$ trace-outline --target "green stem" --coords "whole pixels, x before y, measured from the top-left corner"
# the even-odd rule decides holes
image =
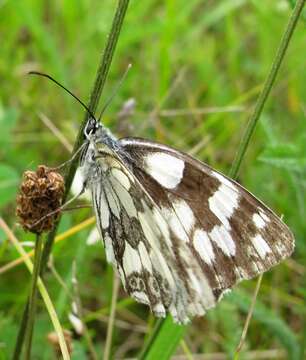
[[[237,360],[239,359],[239,355],[246,338],[249,326],[254,310],[257,298],[261,284],[263,276],[263,274],[261,274],[258,278],[257,282],[252,299],[250,306],[245,323],[241,336],[240,340],[235,352],[233,360]]]
[[[27,302],[23,312],[23,315],[19,329],[18,335],[16,341],[16,343],[12,360],[18,360],[20,357],[24,340],[25,333],[27,325],[27,321],[28,319],[27,317],[29,309],[29,300],[27,300]]]
[[[96,78],[93,89],[91,93],[90,100],[88,107],[91,112],[95,113],[101,96],[113,57],[120,33],[125,15],[129,4],[129,0],[119,0],[109,36],[97,71]],[[76,156],[74,160],[72,161],[65,177],[65,185],[66,191],[63,200],[65,202],[69,192],[78,164],[79,156]],[[43,262],[46,266],[52,247],[57,230],[57,224],[53,230],[49,233],[44,250],[43,257]],[[88,120],[89,115],[86,111],[82,124],[80,126],[76,141],[74,147],[73,154],[77,151],[83,142],[84,134],[84,129]]]
[[[119,0],[115,15],[113,21],[112,26],[108,40],[104,50],[100,64],[98,68],[95,83],[90,97],[89,108],[93,113],[96,111],[105,83],[109,70],[123,23],[124,18],[129,4],[129,0]],[[43,250],[42,259],[41,275],[44,273],[57,231],[59,220],[48,236]],[[71,185],[78,165],[78,155],[71,163],[69,168],[65,177],[65,193],[62,201],[65,202],[70,190]],[[20,326],[15,348],[14,360],[18,360],[19,358],[24,340],[24,327]],[[74,147],[73,154],[78,150],[83,140],[83,132],[88,119],[88,114],[86,113],[82,123],[80,126],[77,138]],[[28,307],[26,306],[24,310],[21,325],[24,323],[28,312]]]
[[[110,312],[108,323],[107,334],[104,349],[104,354],[103,358],[104,360],[108,360],[110,359],[112,340],[114,323],[115,321],[115,317],[117,301],[118,293],[120,285],[119,278],[118,278],[116,273],[114,271],[113,276],[113,283],[112,298]]]
[[[25,338],[25,359],[27,360],[31,359],[31,352],[33,332],[35,316],[36,311],[37,295],[37,282],[41,267],[42,252],[43,244],[43,239],[41,234],[37,234],[36,239],[35,246],[34,265],[32,277],[31,289],[30,293],[28,306],[26,307],[28,310],[28,314],[26,327]]]
[[[244,156],[246,152],[250,141],[267,99],[270,93],[283,60],[287,49],[301,13],[305,4],[305,0],[298,0],[293,11],[291,15],[285,31],[282,38],[278,49],[270,70],[268,75],[264,83],[263,88],[258,98],[253,112],[250,117],[247,127],[243,136],[229,174],[229,176],[233,178],[237,178],[242,161]]]
[[[267,99],[270,93],[285,54],[299,18],[303,9],[306,0],[298,0],[291,15],[278,49],[277,53],[275,57],[270,71],[264,83],[263,88],[258,98],[253,112],[249,120],[248,125],[243,136],[235,158],[228,176],[233,178],[237,178],[242,161],[246,152],[257,123],[261,114]],[[140,359],[145,359],[147,354],[152,346],[154,346],[155,340],[165,320],[158,320],[156,324],[151,337],[141,353]]]

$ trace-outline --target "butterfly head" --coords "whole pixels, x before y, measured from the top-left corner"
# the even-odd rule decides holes
[[[108,129],[99,121],[92,117],[90,117],[84,129],[84,147],[81,153],[80,162],[81,170],[85,178],[90,174],[95,174],[98,170],[97,162],[99,159],[99,165],[104,171],[110,166],[109,161],[111,161],[117,157],[117,152],[119,149],[118,141],[116,139]]]
[[[91,137],[96,133],[98,129],[102,127],[102,124],[98,122],[95,118],[91,117],[90,117],[84,129],[84,138],[90,141]]]
[[[116,139],[114,136],[110,131],[110,130],[103,126],[103,124],[95,118],[91,117],[90,117],[84,129],[84,140],[86,140],[95,145],[99,144],[103,144],[111,148],[115,147]]]

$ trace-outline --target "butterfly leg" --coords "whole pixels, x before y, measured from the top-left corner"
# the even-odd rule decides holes
[[[65,161],[65,162],[54,168],[51,169],[54,171],[58,171],[60,170],[72,162],[79,154],[82,150],[87,144],[85,143],[83,143],[74,153],[69,160]]]
[[[83,194],[86,188],[85,184],[84,182],[82,189],[78,194],[74,196],[66,202],[61,206],[57,208],[57,209],[49,213],[42,217],[33,224],[32,225],[33,227],[37,225],[41,222],[45,220],[45,219],[54,215],[62,211],[63,210],[70,204]]]

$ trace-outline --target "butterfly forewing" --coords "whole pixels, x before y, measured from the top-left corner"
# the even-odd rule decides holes
[[[293,235],[287,226],[269,209],[240,185],[193,158],[163,145],[145,140],[131,138],[121,140],[121,144],[132,160],[133,173],[150,194],[154,201],[168,217],[169,226],[176,236],[179,244],[188,238],[188,244],[203,271],[210,280],[213,289],[217,293],[231,286],[237,281],[250,278],[268,269],[292,253],[294,246]],[[180,233],[177,225],[171,216],[178,217],[185,230],[186,234]]]
[[[91,190],[98,226],[105,245],[107,259],[116,266],[126,290],[135,300],[149,305],[156,316],[165,316],[168,310],[177,322],[185,322],[195,315],[202,315],[219,300],[224,292],[232,287],[236,282],[253,277],[277,264],[280,260],[290,255],[294,246],[293,236],[285,224],[269,209],[237,183],[187,155],[160,144],[141,139],[127,138],[118,141],[117,151],[105,153],[96,145],[96,152],[101,155],[96,159],[94,172],[88,174],[88,185]]]

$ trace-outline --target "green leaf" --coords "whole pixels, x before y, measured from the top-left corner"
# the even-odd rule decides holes
[[[182,325],[178,325],[173,323],[173,319],[169,316],[164,320],[159,322],[155,329],[154,334],[150,337],[150,343],[147,345],[146,349],[140,357],[140,359],[151,360],[159,359],[160,360],[164,360],[169,359],[176,349],[180,341],[183,337],[188,326]]]

